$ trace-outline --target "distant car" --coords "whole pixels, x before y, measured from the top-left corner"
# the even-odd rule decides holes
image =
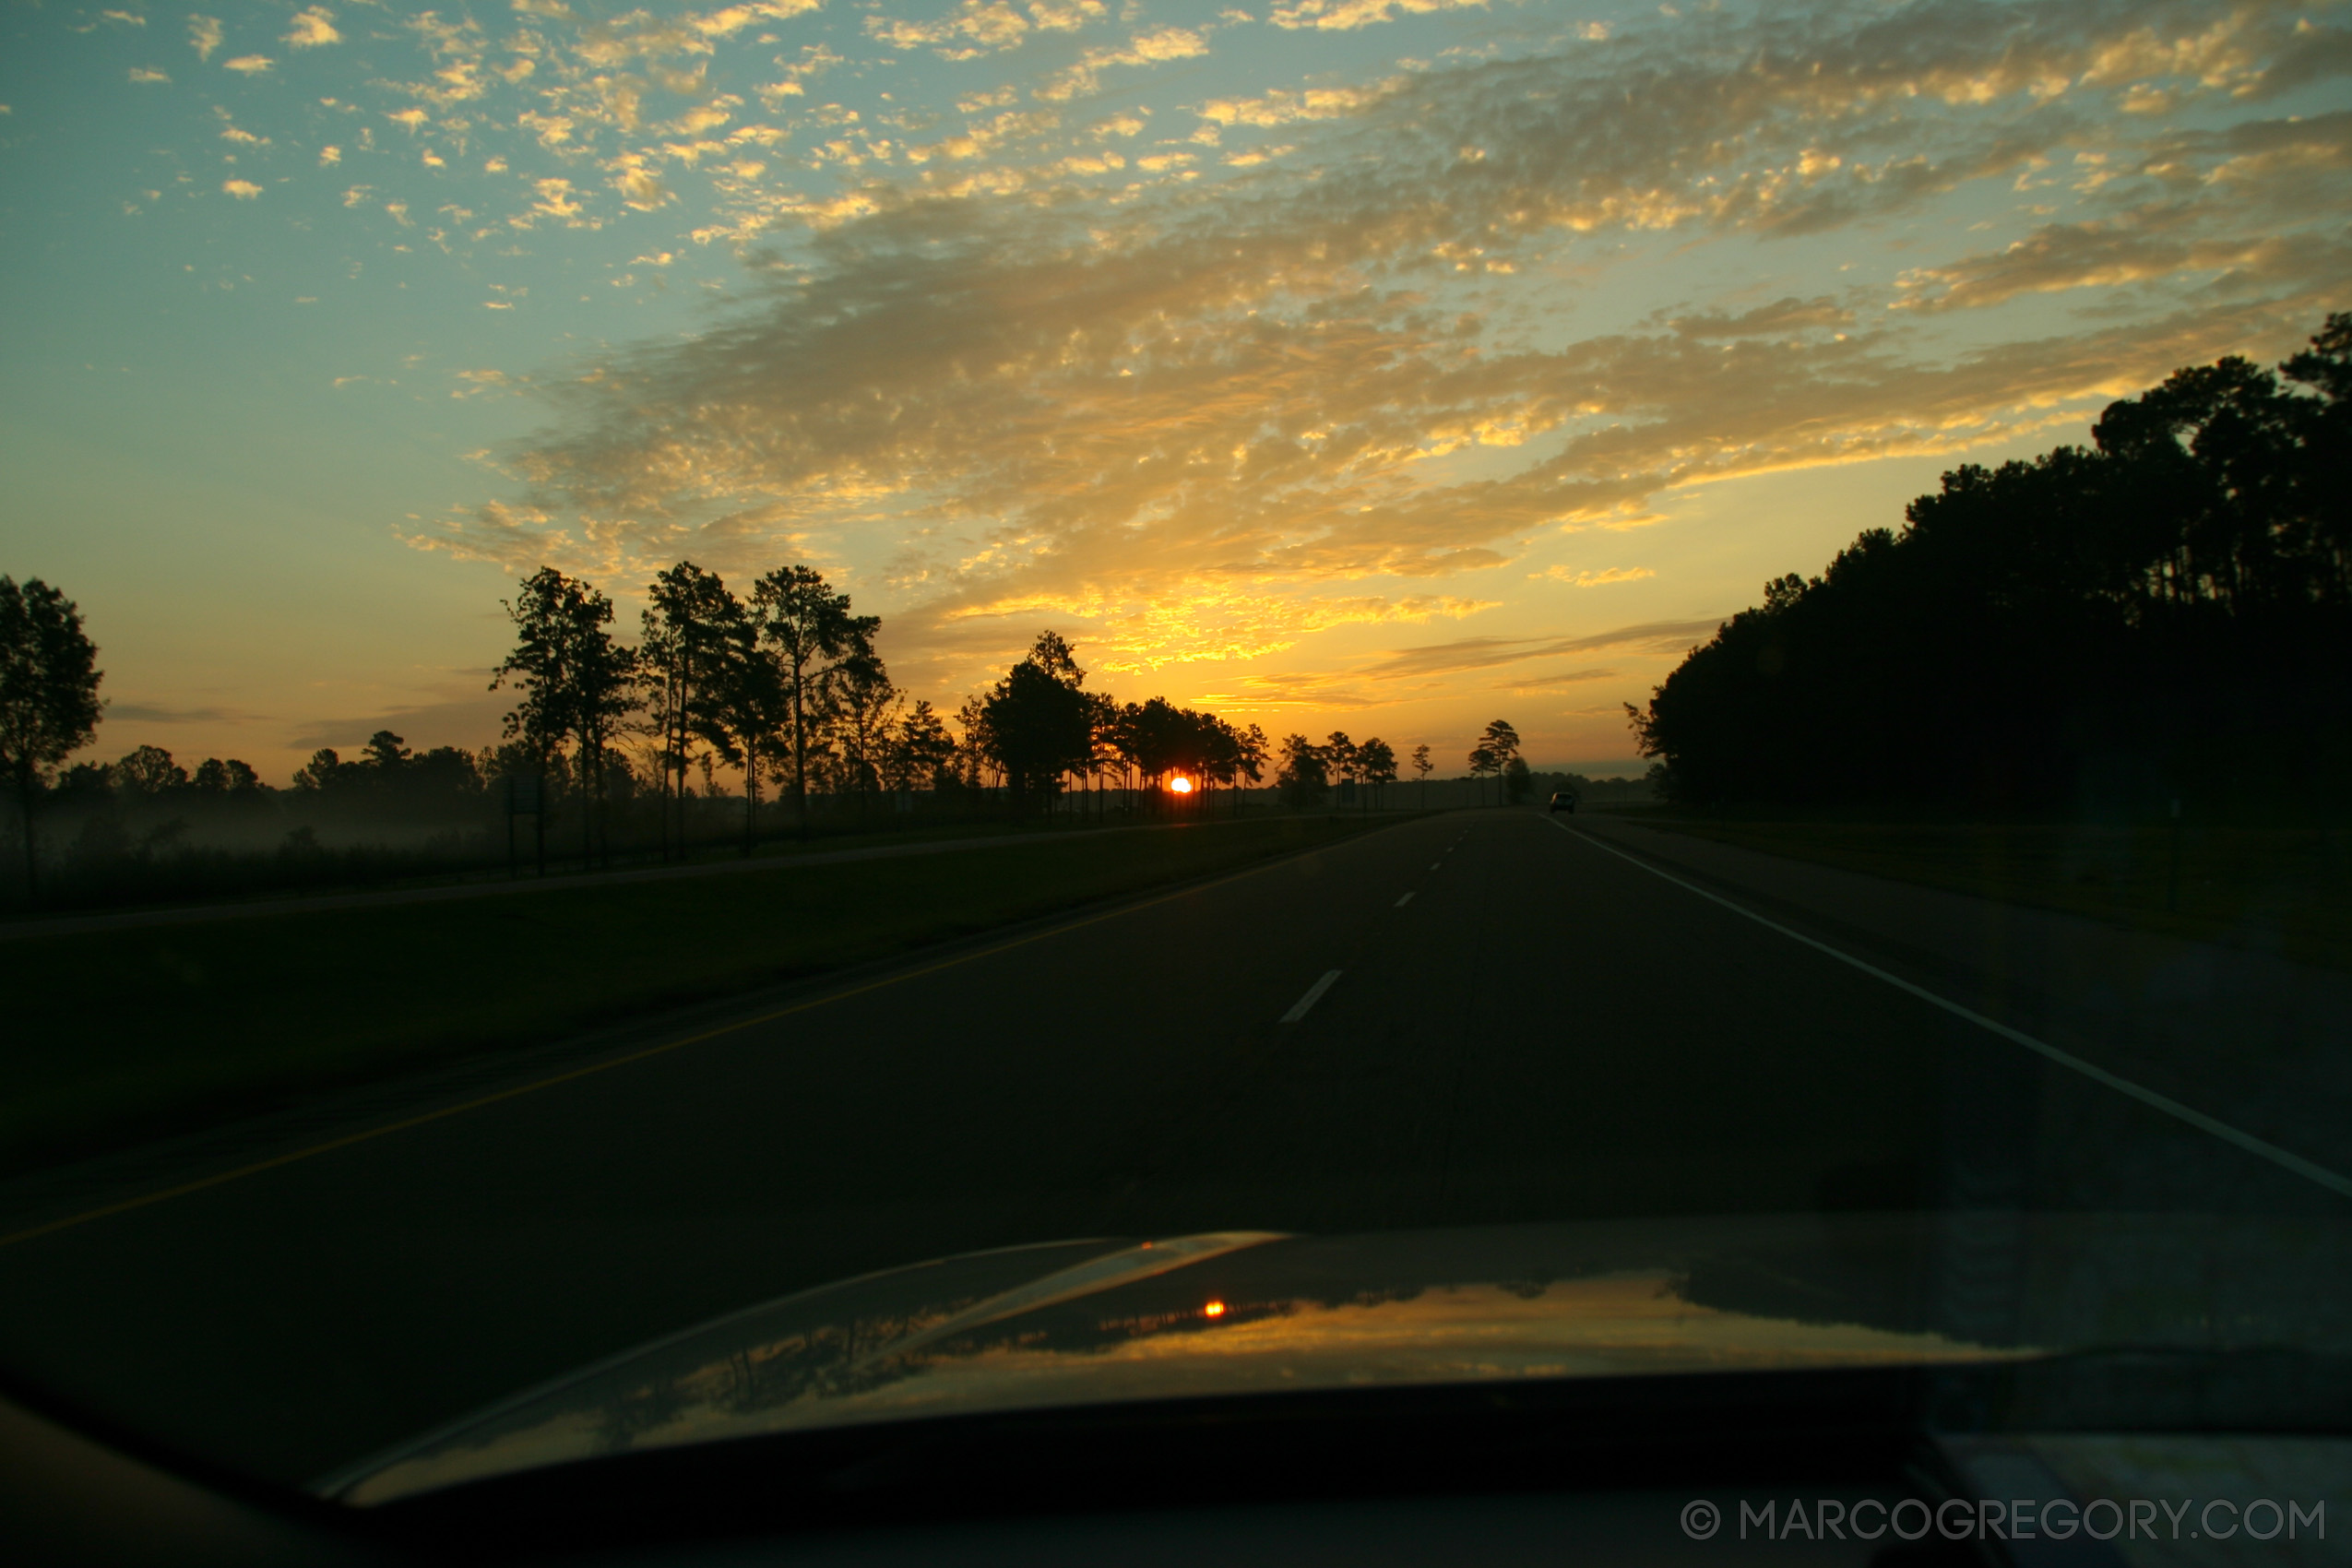
[[[1564,790],[1553,792],[1550,798],[1550,811],[1554,812],[1565,811],[1572,814],[1575,811],[1578,798],[1575,792]]]

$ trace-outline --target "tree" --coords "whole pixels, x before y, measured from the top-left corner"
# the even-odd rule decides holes
[[[1007,781],[1016,817],[1026,814],[1028,794],[1034,790],[1051,794],[1063,774],[1085,768],[1091,755],[1093,736],[1090,708],[1081,687],[1085,672],[1076,667],[1068,644],[1054,633],[1042,634],[1028,657],[1011,668],[984,700],[987,742]]]
[[[1336,783],[1350,786],[1356,782],[1360,769],[1358,748],[1344,731],[1334,731],[1327,738],[1321,750],[1329,778]]]
[[[340,760],[339,754],[331,748],[321,748],[315,752],[307,763],[293,774],[291,781],[295,790],[305,792],[322,792],[339,786],[347,766]]]
[[[962,780],[971,789],[981,789],[989,774],[1000,772],[996,760],[997,748],[991,729],[986,695],[977,693],[968,696],[958,709],[957,719],[963,732],[956,752]]]
[[[1087,771],[1087,788],[1096,794],[1096,816],[1100,821],[1104,803],[1101,779],[1125,765],[1119,743],[1123,731],[1123,709],[1108,693],[1089,693],[1086,695],[1089,740]]]
[[[873,644],[881,618],[851,614],[849,595],[834,591],[822,575],[808,566],[796,564],[772,571],[757,580],[750,599],[761,642],[776,658],[790,723],[790,752],[794,766],[794,793],[800,827],[807,829],[807,783],[813,738],[824,719],[837,669],[851,659],[874,658]]]
[[[2352,766],[2352,685],[2341,674],[2352,618],[2352,317],[2341,313],[2274,373],[2236,356],[2183,370],[2101,412],[2087,447],[2064,445],[2030,460],[1957,467],[1907,507],[1902,529],[1867,529],[1817,576],[1781,576],[1681,663],[1632,716],[1636,741],[1673,799],[1697,803],[1932,803],[1942,808],[2146,810],[2168,799],[2260,791],[2312,804],[2341,802]],[[2259,782],[2242,759],[2263,756]]]
[[[743,854],[752,854],[755,840],[763,758],[782,755],[781,737],[785,728],[785,703],[778,665],[759,645],[756,621],[749,610],[729,593],[722,603],[713,601],[717,617],[712,635],[714,659],[705,679],[704,696],[692,719],[694,731],[721,760],[742,770],[743,777]],[[704,762],[707,784],[711,780],[708,757]]]
[[[168,750],[145,743],[127,754],[113,766],[113,776],[117,789],[127,794],[151,799],[189,784],[187,770],[176,763]]]
[[[259,792],[261,786],[256,772],[248,763],[236,759],[208,758],[197,766],[193,780],[196,790],[207,795],[248,795]]]
[[[398,779],[410,761],[411,754],[402,737],[386,730],[379,730],[371,736],[362,750],[362,766],[370,769],[376,783],[386,786]]]
[[[1501,776],[1511,760],[1518,755],[1520,742],[1516,731],[1507,722],[1499,719],[1489,723],[1468,757],[1472,777]]]
[[[1277,754],[1277,782],[1285,802],[1297,809],[1310,809],[1322,803],[1328,786],[1328,774],[1322,751],[1301,734],[1295,733],[1284,738]]]
[[[1525,799],[1533,789],[1533,776],[1527,765],[1522,757],[1514,755],[1507,761],[1503,771],[1503,791],[1508,802],[1514,803]]]
[[[404,786],[417,800],[444,802],[469,800],[482,794],[485,784],[481,760],[465,747],[439,745],[409,759],[403,768]]]
[[[844,661],[830,672],[828,687],[848,785],[858,793],[861,811],[871,792],[880,785],[885,754],[905,695],[889,679],[881,659],[869,655]]]
[[[584,862],[590,853],[606,794],[607,761],[612,733],[636,704],[635,651],[615,643],[608,631],[614,613],[611,600],[588,584],[544,565],[522,583],[515,600],[502,601],[516,627],[517,645],[493,673],[491,690],[510,683],[523,694],[516,708],[505,716],[505,737],[521,740],[542,772],[559,762],[567,742],[573,743],[574,773],[583,800],[582,843]]]
[[[1397,765],[1393,747],[1375,736],[1361,743],[1357,752],[1357,764],[1363,783],[1372,790],[1378,790],[1397,778]]]
[[[1262,780],[1265,765],[1271,759],[1268,739],[1260,726],[1253,722],[1245,730],[1235,732],[1237,786],[1242,778],[1250,785],[1254,787]],[[1237,816],[1241,810],[1242,798],[1237,787],[1235,806]]]
[[[657,759],[664,804],[666,847],[669,801],[676,801],[679,849],[684,851],[684,802],[697,740],[707,742],[721,722],[713,708],[731,658],[730,633],[743,612],[719,578],[687,561],[661,572],[648,588],[648,604],[642,615],[643,635],[639,659],[640,679],[659,736]]]
[[[16,798],[20,816],[28,898],[38,897],[35,816],[40,797],[59,763],[92,740],[104,705],[97,694],[103,673],[95,667],[96,648],[87,636],[78,607],[37,577],[19,585],[0,576],[0,769]]]
[[[1420,804],[1425,808],[1426,802],[1426,778],[1434,766],[1431,754],[1431,747],[1425,743],[1416,746],[1411,754],[1411,759],[1420,787]]]
[[[884,749],[884,782],[893,790],[920,788],[936,790],[948,773],[956,749],[954,739],[928,700],[920,700],[901,718]]]

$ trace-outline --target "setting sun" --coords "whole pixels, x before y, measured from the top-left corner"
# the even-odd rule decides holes
[[[1172,778],[1170,781],[1168,787],[1170,791],[1179,794],[1191,793],[1194,788],[1194,782],[1189,778],[1180,775]]]

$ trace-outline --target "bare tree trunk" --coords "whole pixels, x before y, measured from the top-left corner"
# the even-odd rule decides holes
[[[19,771],[17,792],[20,814],[28,906],[37,906],[39,899],[37,856],[35,842],[35,810],[33,800],[39,783],[25,772]]]
[[[744,851],[747,858],[753,853],[754,840],[757,776],[756,753],[748,742],[745,747],[745,790]]]

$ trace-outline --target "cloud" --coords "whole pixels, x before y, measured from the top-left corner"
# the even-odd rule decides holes
[[[695,235],[753,242],[739,304],[695,336],[620,348],[535,385],[550,423],[500,456],[517,488],[410,531],[417,545],[504,564],[635,573],[689,552],[731,570],[793,551],[831,551],[893,603],[909,647],[947,647],[1043,616],[1087,628],[1128,665],[1254,658],[1339,626],[1491,601],[1476,588],[1555,532],[1633,527],[1675,488],[1892,456],[1942,456],[2038,435],[2183,364],[2306,331],[2328,295],[2335,172],[2328,116],[2252,126],[2290,61],[2319,70],[2283,11],[2140,4],[1948,4],[1709,18],[1368,83],[1211,100],[1198,113],[1218,136],[1278,129],[1292,156],[1251,171],[1094,194],[1080,182],[1117,173],[1099,147],[1074,163],[1069,139],[1101,116],[1006,109],[888,162],[841,105],[803,119],[868,162],[832,195],[778,188]],[[2093,178],[2112,175],[2015,255],[1923,224],[1906,288],[1775,296],[1772,241],[1836,233],[1854,255],[1885,244],[1883,225],[1965,186],[1978,206],[2041,200],[2015,184]],[[1958,340],[1895,301],[2018,300],[2120,235],[2218,257],[2221,267],[2107,318],[2034,315]],[[1587,277],[1711,243],[1742,288],[1631,321],[1565,310]],[[543,178],[514,226],[610,222],[653,164],[597,152],[604,176]],[[1037,12],[965,5],[931,23],[865,22],[889,49],[975,49],[1040,31]],[[1038,94],[1093,91],[1099,70],[1194,56],[1200,36],[1166,28],[1082,49]],[[574,83],[537,136],[566,152],[624,119]],[[2207,112],[2199,130],[2116,115],[2107,99],[2153,79]],[[1504,664],[1574,643],[1508,639],[1455,651]],[[1648,570],[1541,574],[1590,588]]]
[[[1715,636],[1725,616],[1691,620],[1645,623],[1573,637],[1477,637],[1399,649],[1355,672],[1363,679],[1381,680],[1454,673],[1549,657],[1609,650],[1637,654],[1679,654]]]
[[[341,36],[333,24],[333,15],[322,6],[314,6],[292,16],[291,29],[280,41],[296,49],[317,47],[340,42]]]
[[[376,731],[389,730],[400,735],[412,750],[422,751],[439,744],[478,745],[490,743],[499,732],[502,714],[513,705],[511,692],[445,696],[438,700],[393,705],[364,716],[298,719],[282,744],[303,751],[329,746],[343,751],[362,746]],[[444,691],[461,692],[476,682],[434,683]],[[478,683],[487,686],[487,671],[482,671]]]
[[[166,704],[114,701],[108,704],[107,718],[113,721],[151,724],[179,724],[189,723],[243,725],[267,721],[268,716],[243,709],[213,706],[188,707]]]
[[[233,58],[224,61],[224,68],[248,76],[265,73],[272,69],[275,62],[267,56],[251,54]]]
[[[210,54],[221,45],[224,35],[221,22],[217,18],[200,15],[190,15],[188,35],[191,45],[196,52],[201,61],[208,61]]]
[[[1588,588],[1654,577],[1657,574],[1648,567],[1622,568],[1610,568],[1596,572],[1588,570],[1574,570],[1563,565],[1555,565],[1532,576],[1537,579],[1551,579],[1564,582],[1574,588]]]
[[[262,186],[243,179],[233,178],[222,182],[221,189],[238,200],[250,200],[257,198],[262,192]]]
[[[1397,77],[1376,87],[1289,89],[1277,89],[1252,100],[1207,100],[1197,112],[1203,119],[1219,125],[1277,126],[1301,121],[1334,119],[1357,114],[1407,84],[1407,78]]]
[[[1386,22],[1400,15],[1422,15],[1464,8],[1485,8],[1488,0],[1277,0],[1267,18],[1274,27],[1290,30],[1350,30]]]
[[[1005,0],[961,0],[957,9],[946,17],[932,22],[915,22],[870,14],[863,20],[868,35],[900,50],[930,47],[944,60],[962,61],[1016,48],[1026,40],[1034,24]]]
[[[163,70],[143,67],[131,67],[128,72],[128,80],[135,84],[168,84],[171,78]]]
[[[1100,72],[1112,67],[1136,67],[1200,57],[1209,53],[1207,42],[1197,31],[1173,26],[1164,26],[1134,35],[1124,45],[1090,47],[1082,53],[1078,63],[1058,73],[1034,91],[1040,101],[1059,102],[1092,94],[1098,89]]]
[[[1591,682],[1617,678],[1618,671],[1606,668],[1591,668],[1537,676],[1516,675],[1496,689],[1534,690],[1563,685],[1586,683]],[[1586,713],[1614,711],[1608,709],[1582,710]]]
[[[2348,256],[2341,235],[2303,229],[2314,208],[2339,210],[2352,199],[2352,111],[2242,123],[2221,134],[2166,137],[2131,165],[2118,170],[2100,158],[2085,182],[2103,195],[2112,193],[2129,201],[2109,216],[2044,224],[2002,248],[1911,270],[1900,279],[1906,308],[1932,311],[1994,306],[2022,296],[2146,283],[2186,274],[2232,274],[2272,281],[2320,283],[2345,275]]]

